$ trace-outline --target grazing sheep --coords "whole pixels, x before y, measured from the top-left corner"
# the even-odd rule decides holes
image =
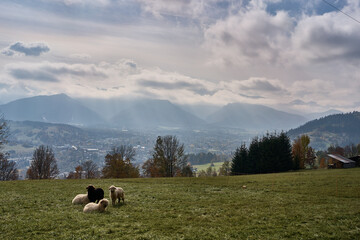
[[[245,189],[248,187],[245,185],[243,185],[242,188]]]
[[[112,201],[112,205],[115,205],[117,199],[118,199],[119,204],[122,198],[123,204],[124,202],[125,197],[124,190],[120,187],[116,187],[113,185],[112,184],[109,188],[110,192],[110,197]]]
[[[88,195],[87,195],[90,202],[97,202],[95,201],[99,202],[102,199],[104,198],[104,193],[103,189],[99,188],[95,188],[93,185],[89,185],[86,189],[88,190]]]
[[[91,203],[86,204],[83,210],[84,213],[91,212],[104,212],[109,203],[110,202],[106,199],[103,199],[98,202],[100,203],[95,203],[89,202]]]
[[[86,204],[90,202],[88,196],[88,194],[78,194],[78,196],[77,194],[73,200],[72,199],[72,204]]]

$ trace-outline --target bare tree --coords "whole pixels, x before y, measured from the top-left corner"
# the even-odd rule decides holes
[[[219,170],[219,176],[229,176],[231,173],[231,169],[230,162],[228,161],[224,161],[222,165]]]
[[[4,154],[0,152],[0,181],[17,180],[18,178],[18,171],[16,167],[15,168],[16,164],[14,161],[9,161],[7,158],[7,154]]]
[[[174,136],[169,135],[164,137],[158,136],[153,152],[152,158],[145,162],[143,166],[144,171],[148,176],[155,177],[173,177],[178,174],[181,175],[182,169],[186,168],[187,164],[187,155],[184,154],[184,145],[179,143],[178,139]]]
[[[0,152],[0,181],[15,180],[19,179],[18,178],[18,171],[16,167],[16,162],[8,160],[8,154],[6,153]],[[4,119],[2,115],[0,118],[0,149],[2,148],[5,143],[7,143],[7,138],[9,134],[9,128],[7,123]]]
[[[9,127],[6,120],[4,118],[2,114],[0,117],[0,148],[2,148],[4,144],[8,143],[7,142],[7,138],[9,135]]]
[[[93,161],[89,160],[85,162],[81,165],[83,171],[85,171],[85,178],[89,179],[94,178],[96,178],[98,175],[98,168],[97,166]]]
[[[79,165],[75,167],[75,171],[69,173],[69,176],[68,174],[67,179],[81,179],[82,177],[82,173],[83,169],[82,166]]]
[[[35,149],[32,160],[31,165],[27,172],[27,177],[30,179],[47,179],[54,178],[59,172],[57,166],[56,160],[52,149],[51,148],[47,146],[42,145]]]
[[[133,161],[136,154],[136,152],[134,148],[130,145],[126,146],[127,145],[121,145],[121,146],[113,148],[111,153],[109,154],[117,154],[121,156],[122,156],[123,160],[126,161]]]

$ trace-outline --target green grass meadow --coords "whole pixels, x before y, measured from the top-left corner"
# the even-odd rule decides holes
[[[0,229],[1,239],[347,239],[351,240],[360,239],[360,168],[355,169],[302,171],[276,174],[198,178],[116,179],[72,180],[43,180],[0,182]],[[113,184],[124,188],[126,195],[125,203],[114,207],[110,205],[105,213],[94,213],[86,214],[82,212],[83,206],[70,204],[73,198],[77,193],[85,193],[87,184],[92,184],[105,190],[105,195],[108,199],[108,187]],[[243,184],[248,188],[242,189]]]
[[[198,172],[202,170],[206,171],[207,168],[211,166],[211,163],[206,163],[208,164],[194,165],[192,167],[197,169]],[[214,166],[212,167],[216,169],[217,172],[223,164],[223,162],[217,162],[213,163]]]

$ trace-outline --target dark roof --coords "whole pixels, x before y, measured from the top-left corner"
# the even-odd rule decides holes
[[[355,163],[355,161],[351,160],[340,155],[334,154],[327,154],[329,157],[344,163]]]
[[[355,156],[348,158],[354,161],[358,161],[360,159],[360,155],[356,156]]]

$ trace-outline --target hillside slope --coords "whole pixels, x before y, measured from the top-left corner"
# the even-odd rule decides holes
[[[168,127],[170,128],[177,127],[194,128],[202,126],[206,124],[203,120],[185,111],[179,107],[166,100],[148,100],[146,101],[136,102],[130,107],[122,111],[114,117],[113,117],[111,122],[116,126],[120,127],[131,128],[144,129],[148,129],[160,127]]]
[[[250,130],[286,130],[304,123],[307,122],[305,118],[299,115],[292,114],[281,111],[276,110],[266,106],[249,104],[237,103],[233,103],[225,106],[219,110],[209,116],[207,119],[208,122],[218,126],[227,127],[232,127],[245,129]]]
[[[332,115],[315,120],[309,122],[297,128],[288,131],[288,136],[293,139],[300,135],[305,134],[309,135],[311,139],[311,144],[314,148],[319,150],[327,148],[331,145],[335,145],[344,146],[352,143],[357,144],[360,142],[360,112],[353,112],[349,113]]]

